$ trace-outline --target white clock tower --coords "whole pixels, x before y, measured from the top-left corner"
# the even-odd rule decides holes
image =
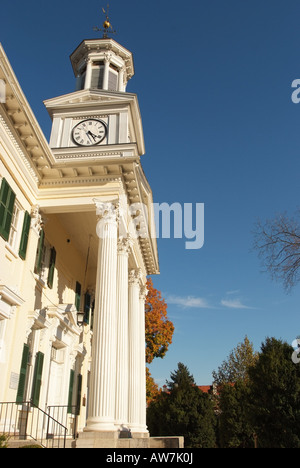
[[[44,102],[53,120],[53,124],[50,141],[50,145],[57,160],[74,158],[78,160],[82,157],[85,161],[92,160],[100,156],[105,157],[124,158],[141,156],[144,152],[144,144],[140,113],[136,94],[126,93],[127,82],[134,74],[132,54],[126,49],[111,38],[101,38],[103,39],[84,40],[71,55],[71,61],[76,79],[76,92],[46,101]]]
[[[54,160],[50,169],[43,168],[45,193],[52,199],[57,196],[56,204],[62,216],[66,211],[66,220],[71,218],[67,213],[78,213],[78,220],[85,220],[81,227],[84,232],[94,223],[95,229],[90,235],[98,234],[98,248],[95,254],[95,273],[90,275],[95,291],[95,302],[87,422],[77,444],[96,446],[118,446],[118,440],[124,438],[145,440],[150,437],[146,426],[145,327],[144,307],[146,295],[146,276],[159,273],[152,197],[152,193],[141,166],[140,158],[145,153],[143,133],[137,95],[126,92],[127,82],[134,74],[132,53],[107,35],[110,25],[107,20],[104,24],[104,38],[82,41],[70,57],[76,80],[76,90],[72,93],[44,101],[53,122],[50,143]]]

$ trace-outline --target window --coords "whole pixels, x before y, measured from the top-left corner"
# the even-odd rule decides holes
[[[35,265],[35,273],[40,276],[41,279],[46,282],[47,280],[47,284],[50,289],[53,288],[54,276],[55,272],[56,254],[56,249],[48,243],[45,238],[45,234],[44,230],[41,230],[37,249]]]
[[[91,84],[91,88],[102,89],[103,87],[104,67],[104,65],[99,63],[100,64],[96,67],[93,67],[92,70]]]
[[[58,346],[52,345],[51,352],[51,361],[55,361],[56,363],[61,364],[64,362],[64,350],[65,349],[61,348],[56,347]]]
[[[14,208],[15,200],[16,196],[15,194],[5,179],[3,177],[0,192],[0,235],[8,242],[9,237]]]
[[[15,194],[5,179],[3,177],[0,192],[0,235],[5,239],[12,250],[17,251],[18,243],[20,240],[19,251],[19,256],[25,261],[27,248],[31,220],[30,214],[26,211],[24,215],[22,233],[20,233],[20,227],[22,216],[22,210],[19,204],[16,200]]]
[[[118,73],[112,70],[109,70],[108,86],[108,90],[112,91],[116,91],[117,90],[118,78]]]
[[[9,234],[8,243],[13,250],[15,250],[17,245],[18,230],[20,218],[21,211],[20,206],[16,203],[15,202],[12,214],[10,230]]]

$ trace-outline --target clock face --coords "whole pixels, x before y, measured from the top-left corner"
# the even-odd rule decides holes
[[[105,123],[100,120],[96,119],[87,119],[82,121],[75,126],[72,131],[72,137],[74,141],[77,145],[84,146],[91,146],[99,144],[105,137],[107,132],[107,128]]]

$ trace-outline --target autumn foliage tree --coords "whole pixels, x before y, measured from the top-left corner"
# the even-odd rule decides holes
[[[151,277],[147,281],[147,286],[148,292],[145,305],[145,321],[146,343],[146,362],[150,364],[154,358],[158,357],[163,358],[172,342],[174,327],[173,323],[167,318],[167,305],[165,301],[161,296],[161,292],[154,288]],[[149,369],[147,367],[147,401],[148,403],[160,393],[158,387],[151,376]]]
[[[161,292],[153,287],[153,283],[151,277],[147,281],[148,294],[146,299],[145,310],[146,347],[146,362],[151,363],[155,357],[164,358],[169,346],[172,342],[172,338],[174,330],[174,326],[167,316],[167,305],[165,301],[161,296]]]

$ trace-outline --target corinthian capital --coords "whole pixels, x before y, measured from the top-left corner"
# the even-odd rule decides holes
[[[139,285],[139,283],[141,276],[141,269],[131,269],[130,271],[129,269],[128,281],[130,285]]]
[[[43,221],[42,217],[40,213],[39,207],[40,206],[36,205],[32,207],[31,212],[31,228],[39,235],[43,225]]]
[[[146,286],[144,284],[140,289],[140,293],[139,297],[141,301],[145,302],[148,292],[148,290]]]
[[[115,200],[110,202],[104,202],[100,200],[94,199],[94,202],[96,206],[96,210],[97,220],[99,221],[103,220],[107,222],[117,222],[119,219],[119,200]]]
[[[125,238],[121,237],[123,238],[119,238],[118,243],[118,253],[122,255],[126,255],[128,254],[133,243],[132,239],[129,237]]]

